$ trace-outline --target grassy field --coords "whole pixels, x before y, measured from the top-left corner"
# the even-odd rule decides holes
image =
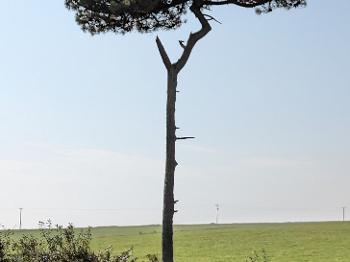
[[[265,249],[272,262],[294,262],[311,261],[315,262],[350,261],[350,222],[327,222],[323,223],[295,223],[273,224],[243,224],[221,225],[192,225],[175,227],[175,262],[220,262],[237,261],[244,262],[253,250],[259,251]],[[139,227],[106,227],[96,228],[92,230],[93,235],[92,248],[96,250],[100,250],[112,245],[114,253],[118,253],[133,246],[136,256],[141,258],[150,253],[160,255],[160,246],[161,230],[160,226],[141,226]]]

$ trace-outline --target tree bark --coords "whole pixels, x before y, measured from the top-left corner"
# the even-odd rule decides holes
[[[167,92],[166,123],[166,161],[164,185],[163,200],[162,242],[162,254],[163,262],[173,262],[173,216],[175,211],[174,208],[175,201],[174,200],[174,175],[177,164],[175,157],[176,130],[175,119],[176,90],[177,84],[177,73],[172,65],[169,71],[168,69]]]

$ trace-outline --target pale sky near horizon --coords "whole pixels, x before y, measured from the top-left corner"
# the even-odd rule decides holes
[[[318,221],[341,219],[341,206],[348,206],[350,220],[350,77],[350,2],[346,0],[333,1],[309,0],[308,7],[291,11],[279,10],[267,15],[255,15],[254,11],[231,6],[214,9],[212,13],[222,24],[213,24],[213,29],[207,37],[199,42],[179,79],[179,94],[177,106],[177,125],[181,127],[179,134],[193,136],[197,139],[178,143],[175,194],[179,202],[175,223],[210,223],[215,221],[215,204],[220,203],[219,221],[223,223],[246,222]],[[32,1],[3,1],[0,21],[3,26],[0,45],[0,224],[8,228],[18,228],[18,208],[23,206],[23,227],[36,227],[39,221],[51,219],[53,223],[65,225],[71,222],[77,226],[159,224],[161,220],[165,143],[165,116],[166,74],[154,41],[158,33],[174,61],[181,51],[177,40],[187,38],[188,32],[198,30],[198,25],[189,14],[188,24],[175,31],[144,34],[133,33],[124,35],[105,34],[92,37],[82,32],[74,20],[74,14],[65,9],[63,1]]]

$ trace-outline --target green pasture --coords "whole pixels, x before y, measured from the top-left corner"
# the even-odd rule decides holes
[[[241,224],[219,225],[183,225],[175,226],[174,241],[176,262],[213,262],[244,261],[254,251],[260,251],[264,249],[272,262],[297,262],[308,261],[317,262],[350,261],[350,222],[324,222],[320,223],[294,223],[272,224]],[[160,254],[161,226],[140,226],[138,227],[101,227],[92,229],[93,238],[91,246],[94,250],[102,250],[111,245],[115,254],[133,246],[136,256],[142,258],[147,254]]]

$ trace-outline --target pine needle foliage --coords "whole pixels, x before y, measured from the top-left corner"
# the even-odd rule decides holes
[[[208,0],[65,0],[65,4],[67,8],[75,12],[76,17],[76,21],[84,31],[88,31],[92,34],[107,32],[124,33],[136,30],[140,32],[151,32],[160,29],[175,29],[182,25],[186,21],[185,16],[189,9],[194,3],[202,9],[209,9],[213,6],[224,5],[234,5],[246,8],[255,8],[258,14],[266,13],[278,8],[284,8],[288,9],[306,6],[306,0],[224,0],[220,1]]]

